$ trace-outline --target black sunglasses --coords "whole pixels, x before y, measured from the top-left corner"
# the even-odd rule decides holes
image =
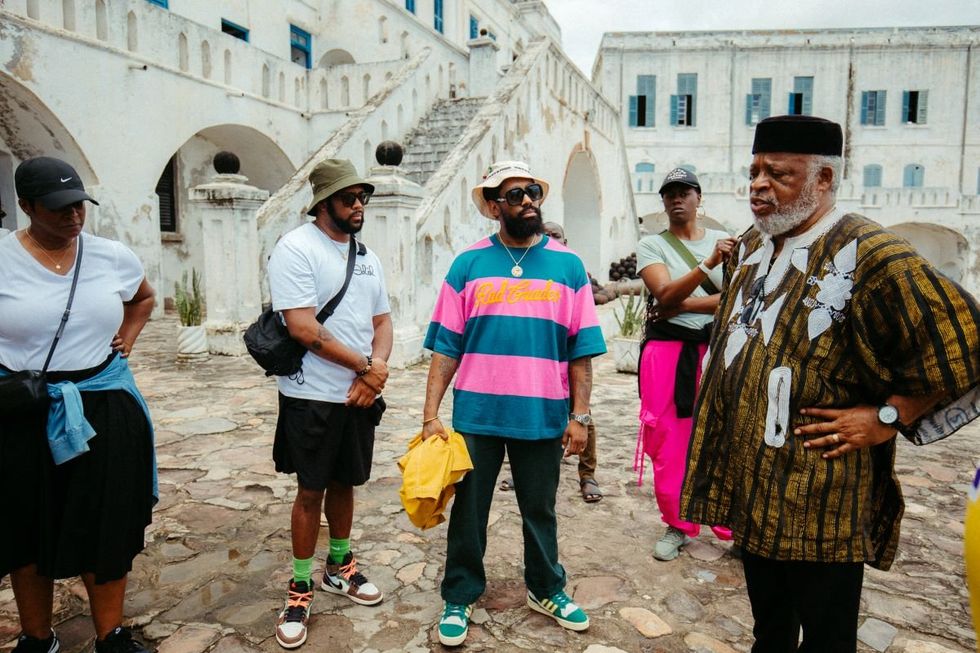
[[[755,322],[762,307],[762,300],[766,277],[765,275],[754,281],[751,287],[748,299],[742,310],[740,317],[740,321],[743,325],[750,326]]]
[[[336,196],[343,206],[347,208],[350,208],[354,206],[355,201],[360,201],[362,206],[366,206],[369,202],[372,195],[369,192],[363,191],[359,193],[347,192],[338,192]]]
[[[504,193],[504,198],[496,198],[497,203],[506,201],[509,206],[518,206],[522,204],[525,194],[529,197],[532,202],[541,200],[544,194],[543,187],[539,184],[533,183],[524,188],[518,187],[513,188]]]

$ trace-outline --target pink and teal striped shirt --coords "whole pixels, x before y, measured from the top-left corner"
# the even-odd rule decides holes
[[[453,429],[461,433],[499,436],[533,440],[559,437],[567,426],[569,409],[568,361],[603,354],[606,350],[598,320],[588,277],[580,258],[565,246],[546,236],[522,259],[523,274],[519,279],[509,275],[514,263],[495,234],[468,248],[454,260],[439,295],[424,343],[425,348],[459,360],[454,389]],[[523,248],[511,248],[515,260],[525,253]]]

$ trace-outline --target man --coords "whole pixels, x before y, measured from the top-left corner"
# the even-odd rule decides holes
[[[639,373],[640,399],[638,451],[651,459],[654,472],[654,493],[666,530],[654,546],[653,557],[662,562],[678,558],[681,548],[700,533],[700,524],[685,521],[679,516],[680,497],[692,424],[693,409],[701,361],[704,357],[722,282],[721,263],[729,257],[736,243],[726,232],[700,227],[697,213],[701,202],[701,188],[696,174],[677,167],[666,174],[659,191],[669,223],[666,231],[643,238],[637,245],[637,269],[650,295]],[[731,533],[725,526],[711,525],[712,530],[720,540],[731,540]],[[641,481],[644,464],[643,456],[638,456]]]
[[[834,203],[841,172],[842,132],[838,124],[806,115],[768,118],[757,125],[750,171],[750,198],[755,224],[729,262],[695,419],[681,509],[692,522],[729,524],[742,551],[746,582],[754,618],[754,653],[796,651],[800,624],[803,629],[802,651],[854,652],[864,563],[886,570],[894,559],[903,504],[893,465],[898,431],[919,445],[945,436],[980,413],[980,306],[966,291],[936,271],[904,241],[860,215],[843,213]]]
[[[269,261],[269,282],[274,310],[281,311],[291,337],[308,348],[300,373],[293,377],[278,377],[279,415],[273,453],[277,471],[297,474],[298,487],[291,518],[293,573],[285,606],[278,618],[275,637],[283,648],[297,648],[305,642],[313,595],[312,569],[322,509],[329,526],[330,548],[320,588],[367,606],[382,602],[382,592],[361,573],[349,547],[354,505],[353,487],[364,484],[370,476],[375,428],[385,407],[379,396],[388,377],[387,359],[392,349],[393,330],[381,263],[376,255],[358,242],[354,251],[351,239],[363,226],[364,208],[375,188],[359,177],[350,161],[327,160],[317,165],[309,176],[314,196],[308,212],[315,219],[291,231],[278,242]],[[333,314],[321,325],[316,314],[341,290],[347,277],[348,257],[356,250],[356,263],[348,286]]]
[[[497,233],[473,245],[455,259],[443,284],[424,345],[433,351],[423,412],[423,438],[447,433],[438,415],[440,403],[455,374],[453,428],[463,434],[474,468],[458,485],[449,523],[445,576],[440,590],[446,606],[439,624],[439,639],[446,647],[464,642],[472,607],[486,587],[483,562],[490,505],[505,451],[509,458],[523,524],[527,605],[575,632],[589,628],[588,616],[564,593],[565,571],[559,563],[555,506],[561,456],[581,453],[586,445],[592,377],[591,357],[606,352],[586,272],[579,257],[563,245],[542,236],[542,206],[550,185],[532,175],[525,163],[508,161],[491,164],[484,181],[473,189],[472,198],[483,215],[500,223]]]
[[[587,444],[579,456],[578,470],[580,482],[580,492],[583,499],[586,503],[595,503],[601,501],[603,497],[601,490],[595,478],[595,471],[597,466],[596,447],[596,431],[594,420],[590,420],[587,427]],[[567,247],[567,240],[562,226],[554,222],[543,222],[543,234]],[[508,478],[501,483],[500,487],[504,490],[513,490],[513,478]]]

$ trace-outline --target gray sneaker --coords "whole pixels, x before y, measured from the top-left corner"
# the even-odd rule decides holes
[[[662,561],[670,561],[678,557],[680,548],[686,545],[691,541],[689,537],[679,530],[671,526],[669,526],[661,539],[656,543],[653,554],[656,559]]]

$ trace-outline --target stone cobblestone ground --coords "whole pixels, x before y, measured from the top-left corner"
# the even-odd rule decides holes
[[[127,620],[157,653],[250,653],[280,651],[272,632],[290,572],[289,519],[294,480],[274,472],[270,449],[276,418],[276,387],[246,358],[217,357],[188,367],[174,362],[175,321],[168,318],[150,323],[131,361],[155,419],[161,495],[144,553],[135,560],[126,607]],[[487,554],[488,588],[475,613],[466,651],[711,652],[749,651],[751,643],[751,620],[740,564],[707,531],[670,564],[654,561],[650,551],[663,529],[650,487],[638,488],[632,468],[636,427],[636,376],[616,374],[608,356],[597,361],[594,412],[599,429],[599,480],[607,497],[598,504],[585,504],[579,497],[575,465],[564,465],[558,501],[561,554],[575,599],[590,611],[592,626],[585,634],[570,633],[523,606],[520,518],[512,491],[495,495]],[[399,505],[397,461],[420,422],[426,369],[421,366],[393,373],[386,392],[389,409],[378,432],[373,479],[358,492],[353,545],[370,579],[387,592],[380,607],[361,607],[322,592],[316,597],[307,651],[441,651],[433,627],[442,606],[437,590],[445,555],[445,525],[421,533],[408,522]],[[898,561],[889,573],[867,570],[861,609],[861,651],[941,653],[975,651],[962,564],[964,496],[980,451],[980,425],[974,424],[949,440],[919,449],[902,441],[897,463],[908,503]],[[80,581],[59,582],[56,593],[56,622],[65,653],[90,652],[93,633]],[[19,630],[9,579],[0,583],[0,651],[9,651]],[[7,524],[3,536],[16,536],[15,525]],[[321,532],[320,560],[327,541]]]

